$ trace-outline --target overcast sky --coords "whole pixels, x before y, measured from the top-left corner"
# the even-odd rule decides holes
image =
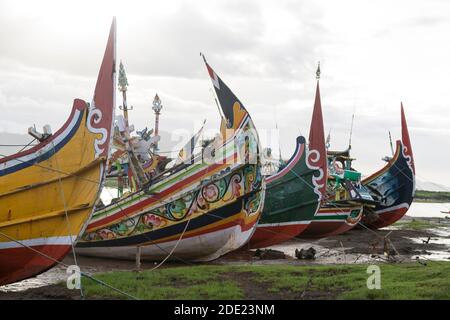
[[[246,106],[262,134],[263,143],[277,150],[280,140],[283,157],[288,158],[293,151],[296,135],[308,133],[315,91],[315,69],[319,60],[322,68],[321,89],[326,132],[331,132],[332,149],[345,149],[348,144],[352,113],[356,110],[352,142],[355,167],[367,175],[383,165],[380,158],[390,154],[388,135],[389,129],[395,139],[400,137],[400,100],[404,103],[415,157],[417,174],[420,179],[450,186],[450,2],[444,0],[398,1],[242,1],[83,1],[18,1],[0,0],[0,133],[24,133],[32,123],[39,127],[49,122],[54,131],[65,121],[74,98],[91,99],[112,16],[118,16],[118,56],[125,64],[129,82],[129,104],[135,106],[129,117],[138,129],[153,125],[151,102],[157,91],[164,104],[160,124],[166,132],[182,129],[192,131],[206,117],[208,131],[218,129],[219,117],[212,97],[210,81],[198,52],[203,52],[212,66]],[[281,132],[268,139],[265,131],[274,130],[277,122]]]

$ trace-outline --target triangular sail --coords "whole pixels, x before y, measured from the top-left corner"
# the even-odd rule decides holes
[[[324,173],[316,178],[315,183],[324,198],[326,190],[327,172],[327,163],[326,150],[324,128],[319,85],[319,81],[317,81],[315,100],[309,136],[309,150],[310,156],[308,160],[312,163],[314,167],[320,169]]]
[[[88,127],[90,131],[101,136],[95,141],[95,157],[107,157],[109,152],[114,115],[115,99],[115,76],[116,46],[116,19],[114,18],[111,25],[109,37],[97,81],[90,111],[90,116],[88,120]]]
[[[226,124],[225,128],[235,130],[239,128],[245,118],[249,116],[248,112],[240,101],[230,89],[215,72],[207,62],[204,56],[202,55],[207,68],[207,70],[214,86],[215,91],[219,101],[223,114],[225,118]]]
[[[404,111],[403,105],[401,102],[401,122],[402,140],[403,146],[407,148],[406,149],[405,154],[411,158],[411,164],[414,174],[415,172],[415,167],[413,155],[412,148],[409,135],[406,119]]]

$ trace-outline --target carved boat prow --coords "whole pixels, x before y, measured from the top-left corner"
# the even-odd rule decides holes
[[[25,151],[0,159],[0,286],[37,275],[54,266],[65,257],[86,225],[92,213],[103,182],[105,165],[109,150],[112,123],[114,116],[115,54],[116,23],[114,18],[111,28],[107,46],[99,74],[93,100],[90,105],[83,100],[75,99],[71,113],[67,121],[55,134],[44,136],[39,144]]]
[[[402,138],[396,142],[396,150],[393,156],[383,168],[363,180],[362,183],[370,192],[372,196],[377,202],[376,208],[365,208],[364,211],[363,223],[372,228],[382,228],[390,225],[402,218],[408,210],[413,200],[415,191],[415,167],[413,153],[403,105],[401,103],[401,126]]]

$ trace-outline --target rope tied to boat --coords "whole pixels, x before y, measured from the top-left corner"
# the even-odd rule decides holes
[[[61,265],[66,268],[70,267],[69,265],[50,256],[32,247],[27,245],[21,241],[14,238],[0,231],[0,235],[34,252],[39,255],[44,257],[54,262],[59,265]],[[117,288],[116,288],[109,284],[101,280],[97,279],[91,275],[85,272],[81,271],[81,268],[80,270],[80,275],[81,275],[99,284],[109,288],[117,292],[134,300],[139,300],[138,298]]]
[[[63,203],[65,216],[68,229],[68,234],[69,234],[72,251],[74,262],[78,269],[81,270],[78,264],[77,257],[75,249],[74,240],[72,235],[71,226],[70,220],[68,214],[68,208],[66,199],[62,183],[61,175],[58,174],[59,189],[60,189],[61,196]],[[58,170],[61,171],[61,169],[59,165],[57,153],[55,149],[54,141],[51,141],[54,154],[55,163]],[[80,283],[80,289],[79,287],[81,299],[84,299],[84,293],[83,291],[81,281]]]

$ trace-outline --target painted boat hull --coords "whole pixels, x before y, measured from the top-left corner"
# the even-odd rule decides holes
[[[386,227],[401,219],[407,212],[413,200],[415,189],[415,177],[413,169],[411,165],[411,158],[404,153],[404,146],[401,141],[397,141],[397,147],[395,155],[385,167],[362,182],[371,192],[373,197],[379,201],[374,208],[366,208],[362,222],[369,227],[375,229]]]
[[[306,230],[309,224],[320,207],[320,201],[326,192],[327,168],[326,152],[319,84],[317,80],[315,99],[310,129],[308,147],[304,137],[300,136],[296,138],[296,150],[285,166],[275,174],[266,179],[267,187],[265,207],[255,233],[249,243],[249,248],[262,248],[278,244],[291,239]]]
[[[72,244],[85,227],[91,215],[101,188],[109,145],[108,136],[110,132],[113,118],[115,45],[115,21],[113,21],[107,47],[97,82],[93,103],[89,109],[86,102],[76,98],[69,119],[57,132],[28,150],[0,159],[0,286],[31,277],[43,272],[57,264],[69,251]]]
[[[290,224],[284,224],[262,225],[258,225],[255,232],[252,237],[249,243],[249,248],[252,249],[269,247],[278,244],[285,242],[294,238],[298,235],[302,233],[307,229],[309,225],[309,221],[305,222],[294,222]]]
[[[262,178],[260,164],[230,164],[226,161],[209,165],[202,162],[190,166],[152,185],[148,191],[141,190],[96,212],[85,233],[77,245],[77,252],[82,255],[125,259],[135,259],[136,247],[141,247],[141,260],[158,261],[167,257],[171,260],[184,259],[195,261],[208,261],[241,247],[249,240],[261,215],[265,192],[265,183]],[[224,150],[228,160],[236,159],[235,147],[225,145]],[[257,137],[250,141],[258,143]]]
[[[54,142],[47,160],[41,161],[38,156],[32,160],[34,165],[25,167],[12,172],[12,167],[5,166],[9,173],[0,177],[3,183],[0,189],[0,199],[2,208],[7,208],[8,215],[3,215],[0,224],[0,285],[18,281],[45,271],[55,265],[68,251],[67,245],[70,246],[70,235],[74,240],[84,227],[92,212],[98,193],[103,170],[104,160],[94,160],[93,146],[94,142],[94,135],[90,136],[86,127],[82,125],[87,120],[86,104],[79,99],[75,103],[71,118],[59,134],[55,134]],[[36,241],[46,243],[37,247],[50,254],[51,259],[41,257],[38,253],[23,246],[29,244],[33,245]],[[12,160],[8,162],[26,163],[19,159],[30,158],[46,149],[44,146],[33,152]],[[69,239],[62,248],[54,249],[51,243],[56,238]],[[77,155],[80,144],[85,146],[87,151],[92,146],[90,152],[86,152],[84,156]],[[45,169],[57,167],[56,172]],[[16,251],[20,251],[20,256],[13,255]],[[53,153],[53,149],[59,149],[57,152]]]
[[[20,280],[29,278],[46,271],[55,265],[55,262],[39,254],[35,254],[29,249],[21,246],[18,247],[1,250],[0,259],[0,281],[1,285],[15,282]],[[38,251],[59,261],[63,259],[71,249],[71,244],[66,245],[52,245],[32,246],[33,249]]]
[[[262,216],[257,226],[255,233],[250,240],[248,245],[250,249],[262,248],[278,244],[292,239],[305,230],[314,216],[318,209],[320,200],[320,193],[316,189],[311,187],[315,178],[315,174],[320,175],[317,169],[309,169],[307,165],[308,160],[307,155],[308,151],[303,137],[298,137],[295,152],[287,164],[281,171],[274,175],[266,178],[266,196],[265,205]]]
[[[392,159],[380,170],[362,181],[362,184],[372,193],[372,197],[378,201],[375,208],[366,208],[363,219],[363,223],[369,227],[375,229],[386,227],[394,223],[403,217],[408,210],[413,200],[415,192],[415,167],[413,154],[403,104],[401,104],[401,126],[402,138],[396,142],[396,151]]]
[[[215,139],[198,154],[189,165],[175,167],[170,175],[155,178],[152,184],[96,212],[77,246],[81,254],[113,258],[135,259],[136,247],[140,247],[142,260],[157,261],[163,259],[181,259],[197,261],[208,261],[239,248],[247,242],[253,233],[261,214],[265,198],[265,182],[261,175],[260,148],[259,137],[250,116],[240,101],[209,65],[203,57],[209,74],[214,85],[215,91],[224,115],[221,122],[220,139]]]
[[[354,228],[362,218],[363,208],[362,206],[355,206],[353,207],[327,208],[321,208],[309,225],[302,233],[297,236],[300,238],[323,238],[344,233]]]
[[[246,219],[242,213],[241,208],[242,202],[240,199],[237,203],[226,206],[208,216],[199,217],[191,220],[183,237],[175,231],[168,230],[164,230],[167,237],[153,241],[148,241],[157,237],[152,232],[142,235],[141,239],[135,239],[135,241],[131,241],[127,238],[125,243],[115,242],[106,247],[84,247],[82,242],[77,248],[77,252],[82,255],[106,258],[112,258],[130,260],[134,260],[136,256],[136,246],[141,246],[141,259],[145,261],[160,261],[166,258],[171,251],[174,250],[168,260],[210,261],[216,259],[229,252],[237,249],[243,246],[254,232],[257,219]],[[184,230],[187,222],[176,227]]]
[[[379,212],[383,209],[377,212],[377,218],[375,221],[370,219],[368,216],[370,213],[365,216],[362,222],[367,226],[373,229],[377,229],[385,227],[391,225],[402,218],[407,212],[410,206],[405,203],[396,208],[392,207],[385,211]]]

